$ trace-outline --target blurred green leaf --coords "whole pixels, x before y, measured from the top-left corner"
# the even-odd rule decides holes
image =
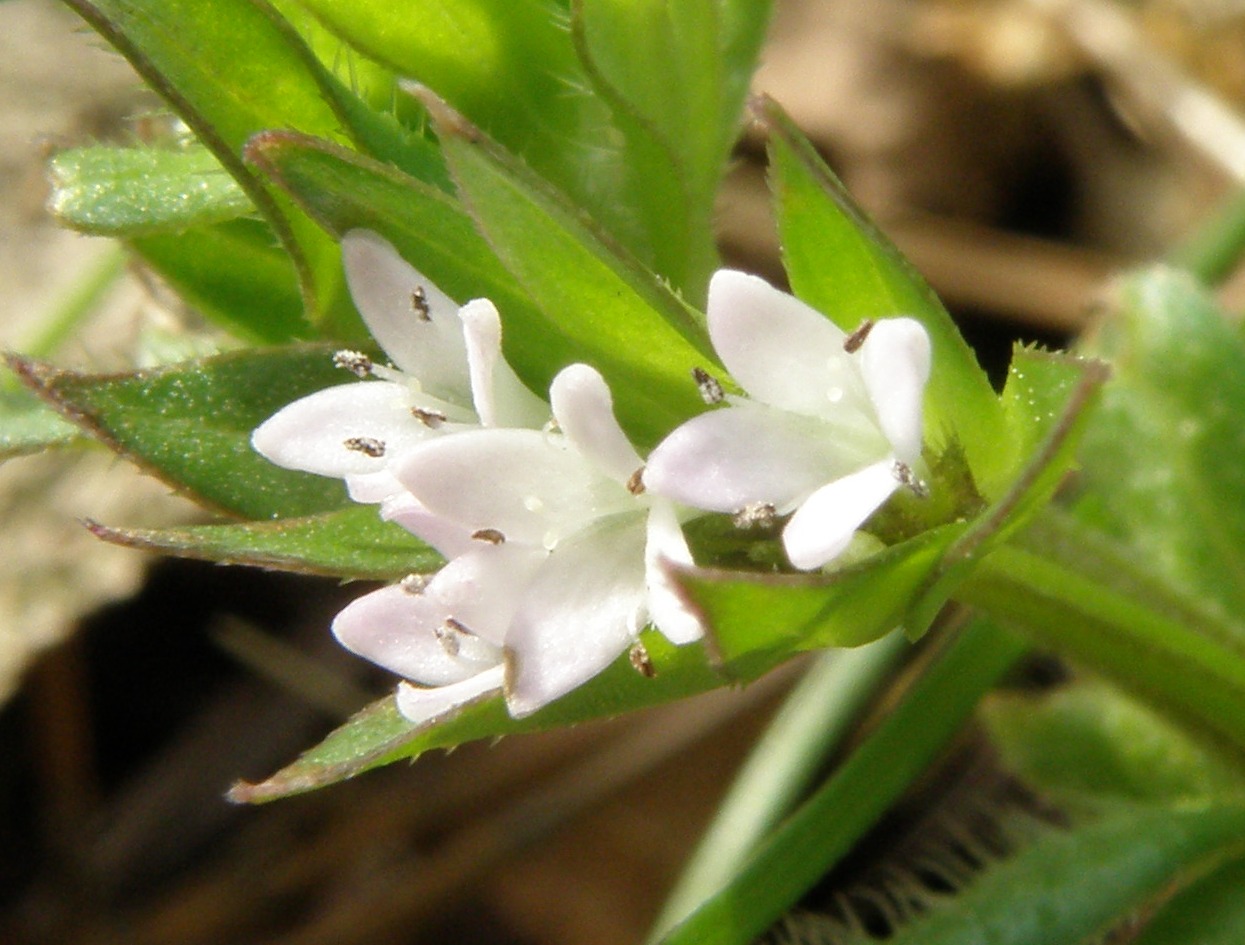
[[[0,388],[0,462],[13,457],[39,452],[46,449],[69,445],[80,439],[81,434],[77,427],[63,418],[54,410],[27,391]]]
[[[772,186],[775,194],[785,266],[795,294],[850,333],[865,319],[906,315],[920,320],[929,333],[932,344],[932,371],[926,397],[926,440],[942,450],[958,440],[983,495],[994,499],[1015,475],[1017,462],[1025,458],[1007,434],[1001,409],[987,378],[936,296],[915,269],[856,207],[849,194],[804,137],[775,103],[764,99],[757,107],[757,115],[768,131]]]
[[[1201,745],[1156,712],[1097,680],[1080,680],[1049,693],[1007,692],[993,694],[984,705],[984,719],[1005,766],[1044,793],[1110,795],[1132,800],[1149,802],[1240,795],[1245,787],[1241,770]]]
[[[253,429],[283,406],[302,396],[345,379],[332,365],[329,351],[319,346],[233,353],[159,369],[128,374],[96,376],[78,374],[10,355],[9,362],[27,384],[83,430],[195,500],[218,509],[251,518],[306,515],[331,510],[348,504],[340,481],[280,469],[252,450],[249,438]]]
[[[466,742],[505,735],[546,730],[675,700],[745,679],[753,679],[777,665],[778,659],[753,660],[740,676],[723,677],[708,663],[701,645],[674,647],[656,632],[648,631],[641,636],[656,672],[652,679],[636,671],[625,655],[592,680],[533,715],[517,720],[510,717],[499,695],[467,707],[445,721],[417,728],[401,717],[391,696],[365,709],[298,760],[260,784],[236,784],[229,796],[239,802],[262,802],[323,787],[380,766],[415,757],[431,749],[452,747]]]
[[[298,290],[296,274],[288,256],[274,242],[271,230],[259,220],[240,219],[208,227],[197,228],[178,233],[155,234],[131,239],[128,244],[206,318],[244,340],[265,344],[288,342],[308,335],[309,327],[302,316],[302,300]]]
[[[826,781],[764,841],[728,884],[704,902],[696,912],[659,940],[665,945],[744,945],[753,941],[850,850],[930,764],[965,723],[980,698],[1019,657],[1024,649],[1022,642],[983,623],[974,623],[946,639],[921,673]]]
[[[992,865],[955,896],[940,897],[923,917],[904,925],[887,940],[895,945],[960,945],[967,942],[988,942],[992,945],[1038,945],[1098,941],[1114,927],[1150,909],[1224,859],[1245,849],[1245,807],[1236,804],[1169,807],[1117,804],[1089,822],[1069,830],[1048,828],[1009,859]]]
[[[1202,878],[1167,902],[1156,917],[1134,939],[1135,945],[1236,945],[1245,940],[1245,898],[1240,894],[1245,885],[1245,861],[1239,860],[1221,867]]]
[[[115,528],[90,522],[88,526],[97,537],[117,544],[184,557],[359,580],[396,580],[410,573],[434,571],[444,563],[442,557],[399,526],[382,520],[375,506],[353,506],[313,516],[252,523],[208,525],[158,530]]]
[[[50,163],[52,193],[48,207],[62,224],[87,233],[116,236],[131,236],[204,225],[231,220],[254,212],[252,201],[209,151],[197,145],[183,149],[95,147],[61,152]]]
[[[1245,651],[1232,640],[1241,631],[1169,587],[1162,576],[1148,571],[1131,549],[1048,509],[1035,525],[985,557],[954,591],[957,600],[970,604],[1042,646],[1096,670],[1124,689],[1220,744],[1245,749]],[[1107,574],[1115,565],[1120,572],[1114,579]],[[1054,532],[1063,532],[1056,541],[1045,540]]]
[[[709,361],[707,338],[691,309],[654,275],[612,247],[610,241],[555,191],[457,115],[428,98],[443,149],[470,213],[499,256],[535,300],[546,320],[542,336],[552,330],[568,341],[575,358],[596,366],[611,385],[620,422],[641,448],[651,446],[678,423],[705,408],[689,372]]]
[[[575,0],[572,31],[589,80],[610,107],[625,139],[622,144],[627,206],[643,216],[654,268],[697,303],[702,303],[717,256],[713,243],[714,201],[728,154],[738,134],[742,105],[765,31],[771,4],[757,0],[689,0],[673,4],[659,0]]]
[[[1086,343],[1085,350],[1111,361],[1114,374],[1095,422],[1089,427],[1081,454],[1083,468],[1076,508],[1081,519],[1126,544],[1153,572],[1241,629],[1245,623],[1245,462],[1245,340],[1192,278],[1171,269],[1156,269],[1129,278],[1118,289],[1119,308]],[[1245,648],[1244,628],[1234,642]]]

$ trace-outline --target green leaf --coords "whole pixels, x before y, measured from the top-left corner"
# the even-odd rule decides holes
[[[62,224],[87,233],[116,236],[131,236],[223,222],[255,212],[250,198],[207,149],[195,146],[177,150],[154,148],[123,148],[97,146],[61,152],[50,163],[52,193],[48,207]]]
[[[1239,795],[1245,785],[1240,772],[1151,709],[1097,680],[1082,680],[1048,693],[1014,692],[995,693],[985,704],[983,713],[993,744],[1000,751],[1004,766],[1044,793],[1109,795],[1134,801],[1151,802]]]
[[[253,523],[208,525],[158,530],[114,528],[91,522],[87,526],[98,537],[117,544],[189,558],[360,580],[397,580],[408,574],[434,571],[444,563],[442,557],[399,526],[382,520],[374,506],[352,506],[314,516]]]
[[[0,388],[0,461],[14,457],[72,444],[80,438],[80,430],[27,391]]]
[[[955,591],[956,599],[972,605],[1043,646],[1101,673],[1123,688],[1219,744],[1245,748],[1245,648],[1232,642],[1241,631],[1166,586],[1162,577],[1146,571],[1130,550],[1076,522],[1059,519],[1048,510],[1036,525],[985,557]],[[1065,532],[1056,542],[1042,540],[1052,529]]]
[[[262,344],[284,343],[308,335],[295,272],[288,256],[275,245],[271,230],[260,221],[243,219],[174,234],[158,234],[134,238],[128,242],[137,254],[175,288],[201,315],[242,339]]]
[[[775,102],[764,100],[757,107],[757,116],[769,133],[771,171],[786,269],[795,293],[850,333],[865,319],[905,315],[921,320],[932,340],[932,373],[926,396],[926,439],[940,449],[959,441],[983,495],[994,499],[1015,474],[1018,447],[1010,441],[1000,406],[985,375],[936,296],[912,266],[858,209],[845,189]]]
[[[534,390],[544,391],[554,373],[575,358],[566,340],[547,332],[548,321],[492,250],[455,198],[389,167],[322,140],[285,132],[271,132],[254,137],[247,149],[247,158],[270,179],[289,192],[312,217],[337,238],[355,227],[373,230],[392,242],[404,257],[445,292],[460,302],[486,296],[498,306],[506,326],[505,347],[507,359]]]
[[[572,46],[565,3],[503,0],[413,0],[398,17],[384,0],[301,0],[323,23],[357,50],[435,92],[570,197],[633,251],[641,252],[645,237],[624,189],[627,170],[618,132],[604,103],[592,95]]]
[[[610,106],[623,135],[626,205],[643,216],[653,268],[698,302],[703,302],[710,274],[718,262],[713,240],[714,200],[728,154],[738,134],[742,104],[765,31],[771,4],[753,1],[694,0],[673,4],[658,0],[578,0],[573,5],[573,35],[589,79]]]
[[[469,211],[497,253],[537,303],[546,320],[539,337],[522,330],[523,344],[548,343],[551,329],[571,350],[575,358],[597,367],[611,385],[620,422],[641,448],[651,446],[680,422],[705,409],[689,372],[709,359],[707,338],[690,309],[669,288],[635,261],[612,249],[606,237],[550,187],[443,105],[428,98],[443,150]]]
[[[523,719],[511,719],[500,696],[468,706],[449,719],[416,728],[400,716],[391,696],[365,709],[298,760],[260,784],[237,784],[229,794],[237,802],[262,802],[322,787],[396,761],[413,758],[431,749],[452,747],[465,742],[511,734],[541,731],[667,702],[758,676],[777,665],[777,659],[757,660],[731,677],[723,677],[708,663],[701,645],[674,647],[656,632],[648,631],[641,636],[656,672],[652,679],[635,671],[625,655],[592,680],[538,712]]]
[[[1245,807],[1238,805],[1176,807],[1119,805],[1087,824],[1070,830],[1048,829],[1016,855],[988,869],[962,891],[951,897],[940,897],[926,916],[902,927],[887,941],[899,945],[962,945],[967,942],[988,942],[992,945],[1039,945],[1092,941],[1137,914],[1142,914],[1229,857],[1245,850]]]
[[[127,58],[148,84],[168,102],[236,180],[268,222],[294,261],[312,321],[349,338],[358,322],[340,294],[340,265],[334,267],[336,249],[316,227],[279,196],[270,193],[241,160],[241,149],[250,135],[270,127],[292,127],[331,137],[340,137],[343,121],[325,90],[333,81],[295,33],[263,0],[65,0]]]
[[[1171,269],[1157,269],[1129,278],[1119,289],[1119,310],[1105,321],[1086,349],[1111,361],[1114,373],[1095,423],[1087,432],[1082,453],[1083,470],[1076,512],[1083,520],[1124,542],[1150,568],[1188,596],[1202,599],[1209,608],[1239,625],[1245,602],[1245,446],[1245,340],[1192,278]]]
[[[1236,945],[1245,940],[1245,897],[1240,896],[1245,884],[1245,861],[1239,860],[1221,867],[1175,896],[1134,940],[1137,945]]]
[[[1076,451],[1108,373],[1102,362],[1017,347],[1002,398],[1005,418],[1014,443],[1019,446],[1021,459],[1013,480],[985,510],[976,516],[960,538],[947,551],[935,577],[907,613],[908,633],[922,633],[957,586],[983,557],[1033,520],[1075,465]]]
[[[101,376],[78,374],[10,355],[9,364],[32,389],[85,431],[198,502],[249,518],[308,515],[341,507],[347,502],[341,482],[278,468],[251,449],[249,435],[264,420],[295,399],[343,380],[327,349],[307,347],[233,353],[149,371]]]
[[[944,553],[963,532],[962,525],[947,525],[891,547],[859,563],[825,575],[781,575],[693,568],[681,569],[676,575],[682,590],[707,621],[709,640],[715,657],[727,662],[756,651],[861,645],[884,636],[901,623],[914,598],[928,585]]]

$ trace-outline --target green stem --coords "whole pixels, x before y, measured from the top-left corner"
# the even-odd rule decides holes
[[[747,857],[808,789],[829,755],[839,746],[862,710],[910,647],[905,635],[897,631],[869,645],[849,650],[831,650],[821,654],[782,706],[741,769],[650,933],[650,940],[657,941],[727,883]]]
[[[34,358],[45,359],[54,355],[61,345],[76,332],[84,320],[94,313],[105,294],[114,286],[125,270],[126,254],[120,244],[113,244],[103,251],[72,285],[68,293],[53,309],[38,327],[38,331],[20,346],[21,353]]]
[[[744,945],[759,935],[851,848],[931,762],[965,722],[980,698],[1025,651],[1025,643],[979,620],[957,635],[916,682],[901,702],[819,790],[771,835],[732,880],[663,940],[663,945]]]

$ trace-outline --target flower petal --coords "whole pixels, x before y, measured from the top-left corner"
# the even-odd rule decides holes
[[[399,684],[396,695],[397,708],[406,719],[417,726],[438,721],[460,709],[501,692],[504,681],[505,665],[497,665],[459,682],[434,688],[420,688],[405,682]]]
[[[585,364],[572,364],[559,372],[550,386],[550,400],[554,417],[561,430],[580,453],[593,462],[608,476],[625,483],[642,467],[643,462],[619,425],[613,411],[612,397],[604,378],[593,368]]]
[[[304,397],[282,408],[252,433],[252,447],[278,466],[335,477],[376,472],[383,469],[391,455],[426,438],[430,430],[411,416],[412,393],[405,385],[383,381],[364,381],[335,386]],[[372,450],[350,448],[350,442],[371,445]]]
[[[473,402],[482,426],[520,427],[538,428],[547,422],[549,407],[522,383],[502,356],[500,316],[492,302],[485,298],[467,302],[458,312],[463,325]]]
[[[703,637],[704,628],[697,614],[688,607],[670,576],[669,564],[692,565],[693,560],[671,503],[657,500],[651,508],[647,523],[647,538],[645,550],[645,575],[649,621],[674,644],[680,645],[692,642]]]
[[[728,370],[751,396],[770,405],[812,416],[826,416],[862,406],[867,399],[851,357],[844,349],[845,334],[822,314],[757,277],[731,270],[718,270],[711,279],[707,307],[709,333],[715,350]]]
[[[506,640],[510,657],[507,679],[507,701],[512,717],[524,717],[578,687],[604,669],[634,641],[644,620],[646,597],[643,562],[645,537],[644,518],[639,515],[603,524],[574,536],[554,550],[528,587]]]
[[[922,401],[931,366],[931,347],[928,335],[921,323],[909,318],[883,319],[874,325],[860,349],[861,372],[881,428],[889,440],[898,459],[910,465],[920,459],[922,442]]]
[[[352,230],[341,239],[343,262],[351,295],[370,332],[397,366],[418,380],[424,390],[458,404],[469,405],[471,396],[462,326],[457,316],[458,305],[406,262],[389,243],[377,234],[366,230]],[[421,291],[426,301],[427,313],[420,312],[413,299]]]
[[[422,586],[400,583],[367,594],[348,605],[333,621],[332,632],[347,649],[393,672],[426,685],[442,685],[457,682],[502,661],[502,644],[526,587],[545,559],[544,553],[520,547],[481,545],[455,558]]]
[[[459,681],[500,662],[500,650],[480,638],[463,635],[464,639],[443,643],[436,633],[452,615],[444,603],[426,589],[421,593],[409,593],[398,584],[375,591],[355,600],[336,616],[332,624],[332,631],[341,644],[351,651],[399,675],[430,685],[442,685]]]
[[[649,490],[695,508],[733,513],[752,503],[769,503],[784,512],[828,480],[886,453],[888,445],[871,425],[860,431],[840,431],[819,420],[749,401],[739,401],[732,407],[703,413],[678,427],[650,454],[643,478]]]
[[[433,513],[458,522],[471,529],[495,529],[507,540],[552,548],[556,542],[602,516],[633,508],[636,499],[621,485],[605,477],[573,448],[565,437],[535,430],[486,429],[468,431],[428,441],[399,458],[393,471],[406,488]]]
[[[805,571],[819,568],[844,551],[850,542],[854,533],[899,486],[893,457],[865,467],[822,486],[805,501],[794,514],[783,531],[783,543],[789,559],[794,567]]]
[[[477,547],[478,543],[471,538],[472,530],[458,523],[436,515],[425,507],[403,487],[392,480],[399,488],[381,501],[380,515],[383,520],[396,523],[428,544],[449,560]]]

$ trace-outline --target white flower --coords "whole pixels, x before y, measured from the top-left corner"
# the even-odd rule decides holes
[[[395,367],[379,365],[358,352],[338,351],[334,361],[364,379],[322,390],[284,407],[253,432],[253,447],[276,465],[344,479],[351,497],[358,502],[382,502],[382,514],[414,529],[427,518],[392,476],[391,467],[406,448],[440,434],[477,426],[540,426],[548,416],[548,407],[522,385],[501,355],[501,322],[495,306],[483,298],[460,307],[403,260],[389,243],[371,231],[355,230],[342,239],[343,261],[350,292],[367,326]]]
[[[710,281],[707,329],[721,361],[750,397],[727,397],[728,407],[699,415],[673,431],[651,454],[643,479],[650,490],[696,508],[733,514],[771,508],[778,515],[794,512],[783,531],[784,548],[793,566],[807,570],[821,567],[846,549],[855,531],[901,484],[921,489],[913,470],[920,460],[922,441],[922,398],[930,367],[930,341],[922,325],[909,318],[883,319],[849,337],[816,310],[754,276],[722,269]]]
[[[643,494],[638,473],[643,463],[616,422],[607,385],[595,370],[581,363],[564,369],[553,381],[549,397],[558,430],[478,429],[430,440],[404,454],[392,473],[429,512],[475,535],[475,547],[456,557],[424,587],[389,587],[354,602],[335,619],[333,631],[346,647],[416,682],[399,686],[398,707],[411,722],[426,722],[470,701],[503,689],[511,715],[525,716],[583,684],[636,643],[640,629],[651,622],[676,645],[699,638],[702,626],[676,595],[666,575],[664,562],[692,563],[671,502]]]

